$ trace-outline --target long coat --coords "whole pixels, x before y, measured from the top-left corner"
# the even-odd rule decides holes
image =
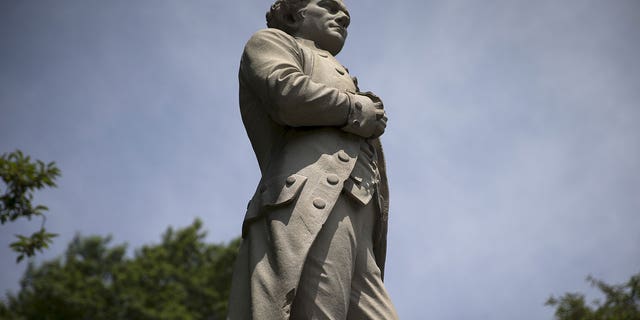
[[[239,74],[240,90],[240,108],[243,122],[258,161],[262,176],[257,189],[248,206],[242,229],[243,241],[235,267],[229,306],[229,319],[287,319],[308,251],[340,195],[344,182],[349,176],[355,165],[363,138],[340,130],[346,123],[357,87],[347,70],[328,52],[317,48],[312,41],[293,37],[283,31],[271,28],[258,31],[246,44],[241,61]],[[378,189],[381,211],[375,237],[374,252],[378,266],[383,272],[386,253],[386,238],[388,207],[388,191],[383,154],[378,138],[369,142],[376,148],[381,181]]]

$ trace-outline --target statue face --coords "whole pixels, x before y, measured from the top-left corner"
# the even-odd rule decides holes
[[[300,10],[301,21],[299,21],[299,25],[295,36],[314,41],[317,46],[335,55],[341,51],[347,36],[347,28],[350,22],[350,17],[347,9],[342,0],[310,0],[306,7]]]

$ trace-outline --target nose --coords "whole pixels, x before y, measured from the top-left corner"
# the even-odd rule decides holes
[[[349,26],[350,22],[350,17],[343,11],[339,11],[335,20],[340,26],[346,29]]]

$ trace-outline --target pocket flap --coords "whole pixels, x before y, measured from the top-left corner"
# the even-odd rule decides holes
[[[307,180],[307,177],[296,174],[286,175],[273,177],[265,182],[260,189],[261,193],[262,206],[277,206],[291,202],[298,194]]]

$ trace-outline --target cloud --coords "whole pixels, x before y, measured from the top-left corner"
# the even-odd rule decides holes
[[[387,285],[402,318],[472,319],[550,319],[552,311],[542,305],[549,294],[590,290],[583,280],[588,273],[618,283],[638,271],[640,242],[637,192],[640,186],[639,108],[640,88],[638,25],[638,5],[633,0],[602,3],[595,1],[495,1],[475,2],[458,0],[443,2],[402,1],[381,5],[370,2],[348,2],[353,19],[347,46],[337,58],[359,77],[362,88],[381,94],[391,120],[384,140],[391,185],[391,218]],[[57,161],[63,172],[59,188],[36,197],[52,208],[47,225],[61,236],[43,258],[59,255],[75,232],[113,234],[115,242],[127,241],[134,247],[157,240],[165,227],[187,225],[197,216],[202,217],[213,241],[223,241],[239,234],[242,215],[260,174],[241,123],[237,105],[237,66],[244,41],[264,23],[263,16],[271,1],[259,3],[201,2],[97,2],[67,1],[49,5],[21,3],[1,11],[0,30],[21,30],[1,33],[8,49],[0,51],[0,150],[19,148],[41,160]],[[20,268],[5,263],[0,288],[16,288]],[[15,232],[30,232],[31,224],[2,225],[3,243]],[[12,256],[6,247],[1,254]]]

